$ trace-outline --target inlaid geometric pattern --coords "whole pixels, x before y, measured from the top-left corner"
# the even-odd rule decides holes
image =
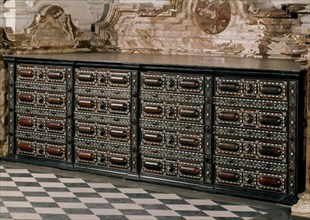
[[[246,205],[239,205],[205,199],[200,199],[181,196],[176,194],[163,193],[142,189],[144,188],[131,188],[119,187],[107,182],[94,182],[79,178],[59,176],[51,173],[41,173],[35,172],[25,169],[10,169],[0,166],[0,219],[41,219],[60,220],[73,219],[90,220],[94,219],[119,220],[127,219],[138,220],[178,220],[185,219],[189,220],[250,219],[264,215],[266,213]]]

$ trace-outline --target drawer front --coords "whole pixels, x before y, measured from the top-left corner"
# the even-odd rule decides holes
[[[17,65],[17,71],[16,73],[18,82],[19,81],[24,81],[46,83],[66,84],[67,71],[66,67],[49,66],[31,65],[26,65],[20,64],[22,65]]]
[[[246,140],[242,139],[235,139],[215,137],[215,155],[233,155],[238,156],[244,158],[249,158],[262,159],[279,161],[286,162],[287,157],[286,152],[286,143],[270,143],[258,141],[253,140],[253,141]]]
[[[260,190],[265,190],[284,193],[286,192],[286,174],[275,174],[256,171],[253,171],[241,169],[235,169],[217,166],[216,167],[216,175],[215,184],[222,184],[235,186],[239,186],[253,188]]]
[[[52,118],[35,116],[23,115],[18,115],[17,118],[17,130],[29,130],[46,133],[48,134],[53,133],[65,134],[66,130],[66,120],[62,118]]]
[[[24,106],[29,106],[45,108],[52,108],[65,110],[67,101],[66,100],[66,95],[62,93],[46,93],[48,92],[43,93],[34,91],[34,92],[19,90],[17,90],[17,96],[16,94],[17,100],[17,105]]]
[[[168,176],[185,179],[194,179],[196,180],[203,181],[203,164],[199,163],[183,162],[181,162],[177,160],[169,160],[167,159],[150,157],[146,155],[147,156],[142,156],[142,167],[141,171],[142,175],[145,174],[158,174],[164,176]]]
[[[130,142],[131,130],[129,126],[120,126],[107,124],[87,123],[81,122],[77,122],[76,125],[76,137],[79,137],[84,138],[82,137],[97,138],[103,140],[117,141],[122,142]]]
[[[90,85],[97,86],[101,87],[101,86],[105,87],[118,88],[130,88],[131,75],[130,71],[119,70],[115,70],[88,68],[77,68],[75,73],[76,75],[76,85],[79,86],[85,86]]]
[[[154,118],[165,119],[183,121],[196,122],[203,123],[202,115],[203,109],[203,105],[191,104],[185,104],[187,105],[179,104],[161,103],[153,102],[149,102],[141,101],[142,118]]]
[[[216,96],[223,96],[242,97],[246,97],[266,99],[287,100],[288,96],[287,81],[269,80],[256,80],[238,79],[216,78]]]
[[[204,77],[202,76],[192,74],[190,75],[175,74],[171,73],[155,72],[142,72],[141,75],[142,79],[141,82],[142,86],[142,90],[159,91],[171,92],[184,93],[203,94],[203,91]]]
[[[77,95],[76,98],[76,110],[78,111],[82,111],[96,113],[118,114],[125,115],[130,115],[130,99],[117,99],[106,97],[95,97],[81,96]]]
[[[234,108],[228,108],[216,107],[215,111],[216,117],[216,124],[221,125],[230,125],[242,127],[249,127],[263,129],[269,129],[287,131],[286,122],[287,117],[286,112],[270,112],[257,110],[253,110]]]
[[[109,168],[125,169],[130,170],[131,168],[131,158],[130,154],[128,154],[116,152],[105,150],[91,149],[83,147],[77,147],[76,152],[75,158],[77,163],[88,164],[92,164],[97,166],[101,166]]]
[[[173,132],[165,130],[160,131],[158,130],[150,130],[142,128],[141,130],[142,134],[141,133],[142,139],[142,144],[158,146],[181,150],[189,150],[198,152],[202,152],[203,150],[202,144],[203,138],[203,134],[195,133],[191,133]]]
[[[59,145],[48,143],[33,141],[31,141],[23,139],[17,139],[16,144],[17,154],[22,155],[29,155],[39,157],[43,157],[51,159],[62,160],[66,160],[66,146],[64,145]]]

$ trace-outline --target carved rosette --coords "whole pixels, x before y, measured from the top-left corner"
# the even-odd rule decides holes
[[[206,33],[211,34],[218,34],[224,31],[228,26],[230,22],[231,18],[231,6],[229,2],[229,0],[197,0],[199,1],[194,0],[193,3],[195,4],[194,9],[194,16],[196,23],[201,30]]]

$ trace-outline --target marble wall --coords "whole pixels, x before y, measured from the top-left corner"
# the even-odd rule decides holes
[[[306,57],[310,43],[310,7],[309,0],[164,0],[0,0],[0,58],[2,53],[60,53],[86,51],[118,51],[126,53],[145,53],[214,56],[228,56],[306,60]],[[6,123],[5,119],[7,104],[5,85],[6,83],[3,63],[0,63],[0,149],[5,148],[5,131]],[[308,120],[310,125],[310,115]]]

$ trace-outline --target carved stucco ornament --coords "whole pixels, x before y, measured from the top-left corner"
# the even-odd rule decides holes
[[[24,38],[21,43],[21,47],[39,48],[50,47],[72,47],[78,43],[76,39],[80,33],[79,29],[74,26],[71,19],[70,15],[65,14],[64,10],[60,6],[52,5],[54,6],[49,6],[43,9],[40,14],[37,15],[34,21],[30,27],[26,28],[26,32]]]
[[[206,33],[211,34],[218,34],[224,31],[228,26],[231,19],[231,6],[229,2],[229,0],[193,0],[193,4],[195,4],[194,9],[194,16],[196,23],[201,30]]]

